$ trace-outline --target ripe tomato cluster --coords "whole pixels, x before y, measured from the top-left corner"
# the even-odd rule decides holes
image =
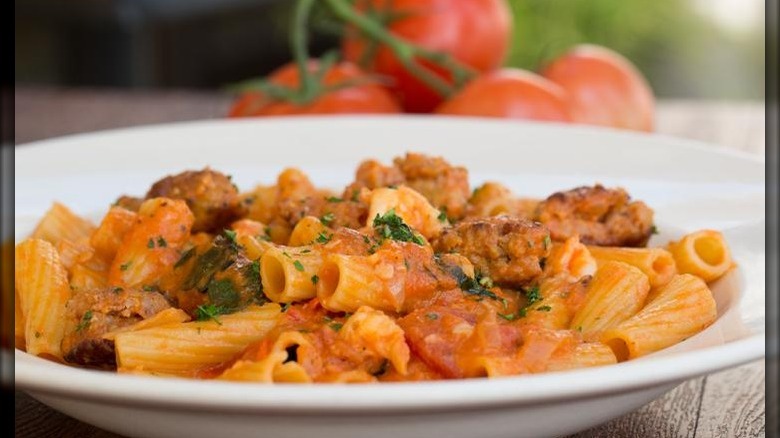
[[[500,68],[508,51],[512,28],[511,12],[505,0],[358,0],[353,3],[343,3],[339,0],[325,0],[346,26],[341,45],[342,60],[324,66],[325,71],[317,76],[324,91],[305,101],[292,101],[270,97],[261,90],[248,91],[240,96],[230,111],[230,117],[306,114],[393,113],[431,113],[455,116],[477,116],[582,123],[646,131],[652,131],[654,123],[654,96],[645,78],[627,59],[607,48],[589,45],[576,46],[548,64],[539,74],[514,68]],[[267,78],[267,83],[294,88],[299,86],[301,69],[295,63],[281,67]],[[310,61],[307,68],[316,69],[317,62]]]

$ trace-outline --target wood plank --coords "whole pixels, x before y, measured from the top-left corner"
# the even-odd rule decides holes
[[[760,360],[732,369],[713,374],[707,377],[703,390],[702,404],[700,408],[698,424],[695,437],[721,437],[725,438],[738,437],[759,437],[765,435],[765,362]]]
[[[33,438],[121,438],[121,436],[103,430],[79,421],[52,409],[34,399],[25,393],[18,391],[15,394],[15,437],[22,438],[28,437]]]
[[[685,382],[667,393],[660,398],[631,413],[597,427],[570,436],[570,438],[628,437],[678,438],[695,436],[697,418],[705,377]]]

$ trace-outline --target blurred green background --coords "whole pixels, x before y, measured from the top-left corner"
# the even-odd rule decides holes
[[[572,45],[581,42],[600,44],[611,48],[631,59],[645,75],[659,96],[729,99],[738,98],[764,99],[765,50],[764,27],[764,1],[755,0],[510,0],[516,24],[512,51],[507,64],[534,70]]]
[[[192,88],[214,89],[236,81],[264,74],[288,60],[287,29],[293,0],[70,0],[16,0],[16,83],[33,85]],[[594,43],[610,47],[633,61],[648,79],[659,97],[722,99],[764,99],[764,2],[760,0],[508,0],[514,13],[515,29],[508,65],[534,70],[576,43]],[[321,26],[312,44],[314,54],[336,45],[338,36]]]

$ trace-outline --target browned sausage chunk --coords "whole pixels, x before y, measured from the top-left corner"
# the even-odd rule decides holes
[[[346,188],[344,192],[344,198],[350,199],[356,196],[360,189],[364,188],[373,189],[377,188],[403,184],[405,180],[403,173],[395,166],[386,166],[375,160],[366,160],[361,163],[356,170],[355,181]]]
[[[62,345],[64,359],[68,362],[96,368],[114,369],[116,365],[113,341],[101,337],[107,332],[136,323],[170,307],[169,303],[161,294],[151,291],[127,290],[116,288],[112,289],[81,290],[75,293],[67,304],[70,323],[66,325],[66,330]]]
[[[445,211],[449,218],[456,219],[463,217],[470,194],[468,178],[468,172],[465,168],[453,166],[440,157],[432,157],[421,154],[407,153],[406,157],[394,159],[394,163],[402,172],[406,180],[406,184],[423,195],[436,207]]]
[[[653,228],[653,211],[641,201],[631,201],[627,192],[622,189],[608,189],[600,185],[592,187],[580,187],[564,192],[554,193],[537,207],[536,219],[549,228],[553,240],[560,241],[578,234],[582,242],[586,244],[606,246],[625,246],[634,247],[646,245]]]
[[[437,252],[456,252],[468,258],[480,274],[489,276],[496,284],[509,287],[520,287],[533,280],[541,274],[543,261],[549,254],[550,247],[548,230],[540,224],[528,220],[503,216],[485,218],[467,219],[444,231],[442,235],[434,242],[434,247]]]
[[[169,176],[155,183],[147,193],[146,198],[164,197],[184,200],[192,211],[196,219],[192,229],[193,232],[210,231],[218,231],[225,227],[238,216],[241,207],[237,188],[225,174],[206,168],[200,171],[187,171],[173,176]]]

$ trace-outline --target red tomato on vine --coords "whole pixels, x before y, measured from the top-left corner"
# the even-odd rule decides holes
[[[446,115],[475,116],[567,122],[571,120],[565,92],[561,87],[531,72],[517,69],[504,69],[488,73],[471,81],[465,88],[437,108],[436,113]]]
[[[544,71],[543,75],[561,86],[567,92],[572,116],[575,122],[652,132],[654,124],[654,97],[651,89],[644,77],[628,60],[619,54],[606,48],[592,45],[580,45],[553,61]]]
[[[343,62],[330,67],[315,86],[320,88],[312,97],[311,101],[297,101],[293,98],[285,100],[276,98],[263,91],[249,91],[241,95],[233,105],[229,113],[230,117],[266,116],[273,115],[336,114],[359,113],[397,113],[401,110],[393,96],[384,88],[353,64]],[[270,84],[293,89],[300,86],[300,73],[296,64],[292,63],[279,68],[265,80]],[[308,65],[311,72],[316,72],[319,65],[316,61],[310,61]]]
[[[496,69],[502,64],[508,49],[512,23],[510,10],[505,0],[356,0],[355,8],[370,17],[374,17],[385,25],[390,33],[420,47],[448,55],[458,62],[480,73]],[[416,75],[408,70],[391,49],[383,44],[378,44],[364,33],[349,26],[342,42],[342,49],[345,59],[360,64],[370,71],[386,76],[392,81],[391,88],[399,98],[403,107],[409,112],[430,112],[445,99]],[[431,70],[442,80],[452,82],[451,75],[426,60],[419,60],[421,64]]]

